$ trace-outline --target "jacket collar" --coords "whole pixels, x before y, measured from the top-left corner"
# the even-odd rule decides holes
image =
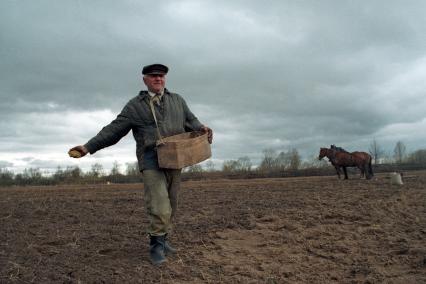
[[[150,96],[147,90],[141,90],[139,93],[138,99],[139,98],[141,100],[148,99],[149,102]],[[168,88],[164,88],[164,92],[163,96],[166,95],[170,95],[170,92],[166,89]]]

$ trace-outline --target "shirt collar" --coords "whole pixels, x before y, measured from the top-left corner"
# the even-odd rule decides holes
[[[151,98],[151,94],[150,96],[149,91],[145,90],[141,90],[139,93],[139,96],[138,96],[140,100],[147,99],[149,100]],[[164,88],[162,95],[167,95],[171,93],[166,89],[168,88]]]
[[[148,95],[149,94],[151,98],[155,96],[156,95],[158,94],[150,91],[148,91]],[[160,99],[162,97],[164,93],[164,89],[163,88],[162,92],[159,93]]]

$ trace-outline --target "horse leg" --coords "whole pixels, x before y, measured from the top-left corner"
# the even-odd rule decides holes
[[[335,166],[336,172],[338,176],[339,179],[341,179],[340,170],[339,166]]]
[[[371,178],[369,173],[368,166],[368,162],[366,162],[364,166],[365,179],[369,179]]]
[[[365,177],[368,181],[369,178],[370,180],[371,178],[369,170],[369,167],[368,162],[369,161],[365,162],[364,166],[362,167],[364,167]]]
[[[360,179],[362,179],[365,175],[365,167],[363,166],[358,167],[360,170]]]
[[[345,167],[343,167],[343,169],[345,177],[344,179],[348,179],[347,168]]]
[[[370,158],[370,161],[368,163],[368,171],[369,175],[368,179],[371,179],[374,175],[372,167],[372,162]]]

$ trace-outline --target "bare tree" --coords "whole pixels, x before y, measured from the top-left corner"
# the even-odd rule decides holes
[[[203,171],[203,169],[201,165],[197,164],[189,166],[185,170],[185,172],[190,173],[202,173]]]
[[[247,172],[251,171],[252,164],[249,157],[247,156],[243,156],[245,157],[241,157],[236,160],[228,160],[224,161],[222,168],[223,172]]]
[[[121,181],[119,180],[122,180],[123,175],[121,174],[120,169],[120,164],[117,162],[119,161],[114,161],[108,179],[108,181],[110,181],[114,183],[117,183]]]
[[[426,149],[420,149],[415,151],[409,155],[408,160],[410,163],[421,164],[422,164],[426,165]]]
[[[13,184],[14,182],[14,173],[5,168],[1,168],[0,166],[0,186],[8,186]]]
[[[319,160],[318,158],[318,154],[312,154],[308,159],[308,160],[303,163],[303,167],[306,168],[321,168],[328,167],[328,162],[324,159]]]
[[[80,179],[82,175],[82,170],[77,166],[69,166],[65,169],[64,173],[67,177],[75,180]]]
[[[238,158],[237,162],[239,163],[240,167],[240,171],[244,171],[247,172],[251,171],[252,164],[249,157],[248,156],[245,156]]]
[[[383,148],[379,145],[375,139],[374,139],[372,143],[370,144],[369,148],[369,152],[373,158],[374,160],[374,164],[376,164],[380,163],[380,159],[383,158],[384,152]]]
[[[394,150],[394,154],[395,160],[397,163],[402,163],[406,156],[406,147],[403,142],[399,141],[398,141],[395,146]]]
[[[137,161],[132,163],[126,163],[126,175],[129,176],[139,176],[140,174]]]
[[[275,157],[274,165],[273,165],[276,169],[283,170],[284,170],[290,166],[291,162],[291,157],[289,152],[280,152],[276,158]]]
[[[385,164],[389,164],[394,162],[394,160],[393,155],[391,150],[386,150],[388,151],[384,151],[382,157],[382,162]]]
[[[208,160],[205,164],[206,171],[209,172],[214,172],[215,170],[215,166],[212,160]]]
[[[298,170],[301,164],[301,158],[297,150],[298,149],[293,148],[290,152],[289,150],[290,163],[289,168],[293,170]]]
[[[225,160],[222,167],[223,172],[236,172],[240,170],[241,169],[241,165],[239,161],[235,160]]]
[[[97,178],[103,175],[104,175],[103,167],[100,163],[96,163],[91,166],[91,170],[89,174],[92,177]]]
[[[282,170],[289,169],[290,169],[294,170],[300,168],[302,161],[297,149],[294,148],[286,152],[280,152],[276,158],[275,159],[273,165],[274,169]]]
[[[116,161],[114,161],[113,164],[113,166],[110,173],[111,176],[117,176],[121,174],[120,172],[120,168],[119,170],[120,166],[119,163]]]
[[[272,149],[266,149],[262,151],[264,156],[259,167],[262,170],[272,170],[276,168],[276,151]]]

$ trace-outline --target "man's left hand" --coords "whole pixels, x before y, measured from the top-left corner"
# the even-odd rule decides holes
[[[201,131],[208,134],[208,141],[211,145],[212,143],[213,137],[213,133],[212,129],[208,128],[210,127],[204,126],[201,129]]]

